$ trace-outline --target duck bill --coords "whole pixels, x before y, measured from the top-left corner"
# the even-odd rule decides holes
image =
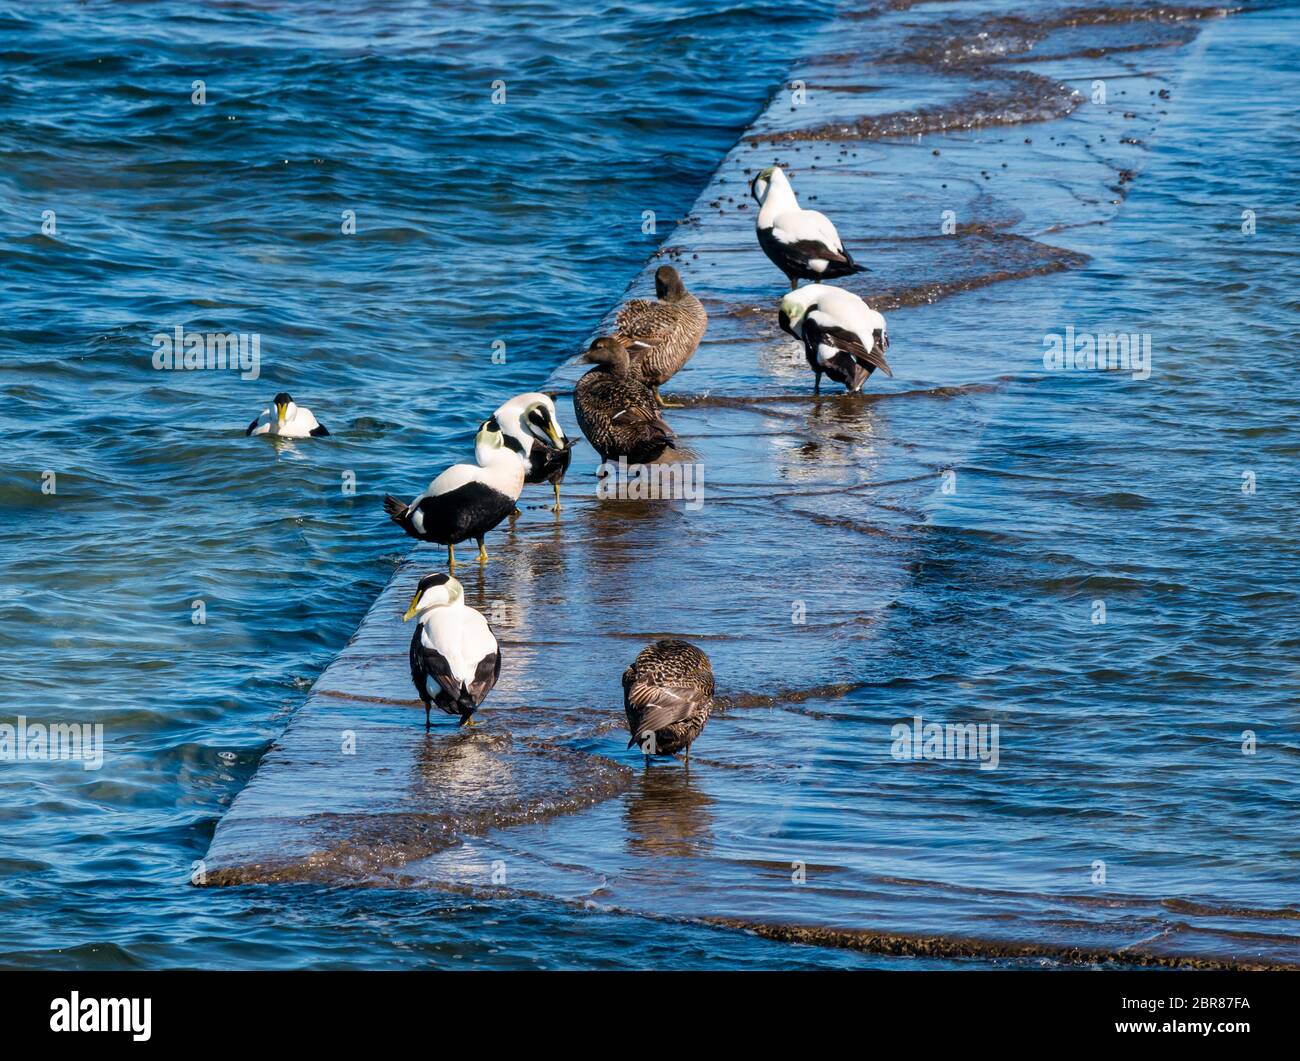
[[[565,448],[567,441],[563,435],[558,429],[554,423],[548,422],[546,426],[546,433],[558,448]]]
[[[416,615],[419,598],[418,592],[417,594],[412,600],[410,605],[402,617],[402,621],[404,622],[408,621]]]
[[[277,417],[278,423],[282,424],[285,422],[287,411],[287,406],[278,404],[276,406]]]

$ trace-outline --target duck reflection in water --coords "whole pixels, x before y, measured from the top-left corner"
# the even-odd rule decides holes
[[[418,748],[414,764],[413,797],[417,803],[428,803],[447,811],[479,809],[483,806],[501,802],[511,796],[518,786],[513,763],[508,754],[512,744],[509,736],[468,729],[458,729],[447,733],[429,732]]]
[[[625,797],[624,819],[627,830],[626,846],[629,853],[654,856],[689,856],[702,854],[712,848],[712,799],[696,784],[692,784],[688,770],[649,768],[641,774],[636,788]]]

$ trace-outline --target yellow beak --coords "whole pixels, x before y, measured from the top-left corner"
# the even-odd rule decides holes
[[[285,419],[287,410],[287,406],[278,404],[276,405],[278,421],[282,423]]]
[[[416,615],[419,598],[418,592],[413,598],[409,607],[403,616],[402,621],[404,622],[409,620]]]
[[[548,421],[546,429],[549,437],[558,446],[562,447],[565,441],[554,423]]]

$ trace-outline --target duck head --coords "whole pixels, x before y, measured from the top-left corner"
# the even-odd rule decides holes
[[[595,339],[584,355],[586,360],[606,367],[616,375],[625,376],[630,372],[630,361],[627,349],[621,340],[613,336],[606,336]]]
[[[475,438],[475,461],[482,467],[486,467],[506,453],[514,453],[522,461],[524,457],[524,448],[522,443],[516,438],[503,432],[500,422],[495,414],[483,422]]]
[[[464,593],[461,583],[451,575],[436,572],[421,579],[409,606],[403,617],[404,622],[416,616],[423,618],[434,609],[456,605],[463,601]]]
[[[661,300],[671,302],[681,299],[686,293],[686,288],[677,270],[673,266],[665,265],[657,269],[655,275],[656,296]]]
[[[778,321],[780,328],[798,340],[803,338],[803,322],[807,313],[811,307],[804,298],[800,297],[803,292],[796,291],[789,294],[783,298],[779,306]]]
[[[520,418],[521,426],[539,441],[565,449],[569,443],[558,423],[554,402],[548,396],[540,395],[524,406]]]
[[[286,392],[281,392],[274,396],[273,402],[276,413],[276,424],[282,428],[287,419],[291,418],[296,411],[296,405],[290,395]]]

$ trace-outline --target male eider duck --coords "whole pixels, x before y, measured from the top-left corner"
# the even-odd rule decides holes
[[[817,281],[841,277],[864,271],[865,267],[856,263],[845,249],[833,223],[820,212],[801,209],[789,182],[781,168],[774,166],[761,171],[751,182],[751,193],[760,206],[756,219],[758,241],[766,254],[787,276],[792,291],[800,278]]]
[[[698,648],[682,640],[667,639],[657,641],[642,650],[622,675],[627,723],[631,737],[627,747],[638,745],[646,755],[669,755],[684,749],[689,762],[689,747],[703,729],[713,706],[714,680],[709,659]]]
[[[625,344],[634,369],[642,381],[651,386],[656,400],[662,407],[668,405],[659,394],[659,388],[684,366],[693,355],[707,328],[707,314],[699,299],[687,290],[677,270],[671,266],[665,265],[658,268],[655,275],[656,300],[636,299],[624,305],[616,315],[616,334]]]
[[[491,417],[482,426],[476,438],[476,465],[458,464],[451,466],[434,479],[426,490],[408,505],[391,495],[386,495],[383,502],[385,512],[412,537],[445,545],[448,549],[448,567],[455,568],[454,545],[473,537],[479,547],[478,561],[484,564],[488,559],[483,537],[513,512],[524,483],[525,467],[520,454],[508,445],[497,421]]]
[[[552,483],[555,497],[555,512],[560,510],[560,484],[568,469],[576,440],[567,439],[560,427],[554,401],[548,396],[537,391],[514,397],[499,407],[493,415],[510,445],[519,452],[526,465],[525,482],[529,484]]]
[[[628,352],[622,341],[614,336],[596,339],[584,356],[597,365],[581,377],[575,387],[573,399],[576,418],[580,428],[605,462],[624,455],[630,463],[647,463],[654,460],[676,441],[673,433],[661,417],[652,390],[632,374]]]
[[[320,424],[310,410],[296,404],[288,393],[280,392],[273,398],[273,406],[263,410],[261,414],[248,425],[245,436],[266,434],[288,438],[299,438],[328,436],[328,430]]]
[[[813,284],[791,292],[781,300],[778,320],[781,328],[804,343],[806,360],[815,374],[814,395],[819,393],[822,373],[844,385],[849,393],[857,392],[877,367],[891,377],[893,373],[885,358],[889,343],[885,319],[880,313],[872,309],[857,295],[829,285]]]
[[[426,711],[426,729],[430,726],[429,715],[431,707],[435,705],[448,714],[459,716],[461,726],[466,725],[498,680],[501,664],[498,644],[485,618],[466,604],[461,582],[446,574],[438,573],[427,576],[420,581],[403,621],[418,617],[419,622],[411,640],[409,656],[412,678]]]

